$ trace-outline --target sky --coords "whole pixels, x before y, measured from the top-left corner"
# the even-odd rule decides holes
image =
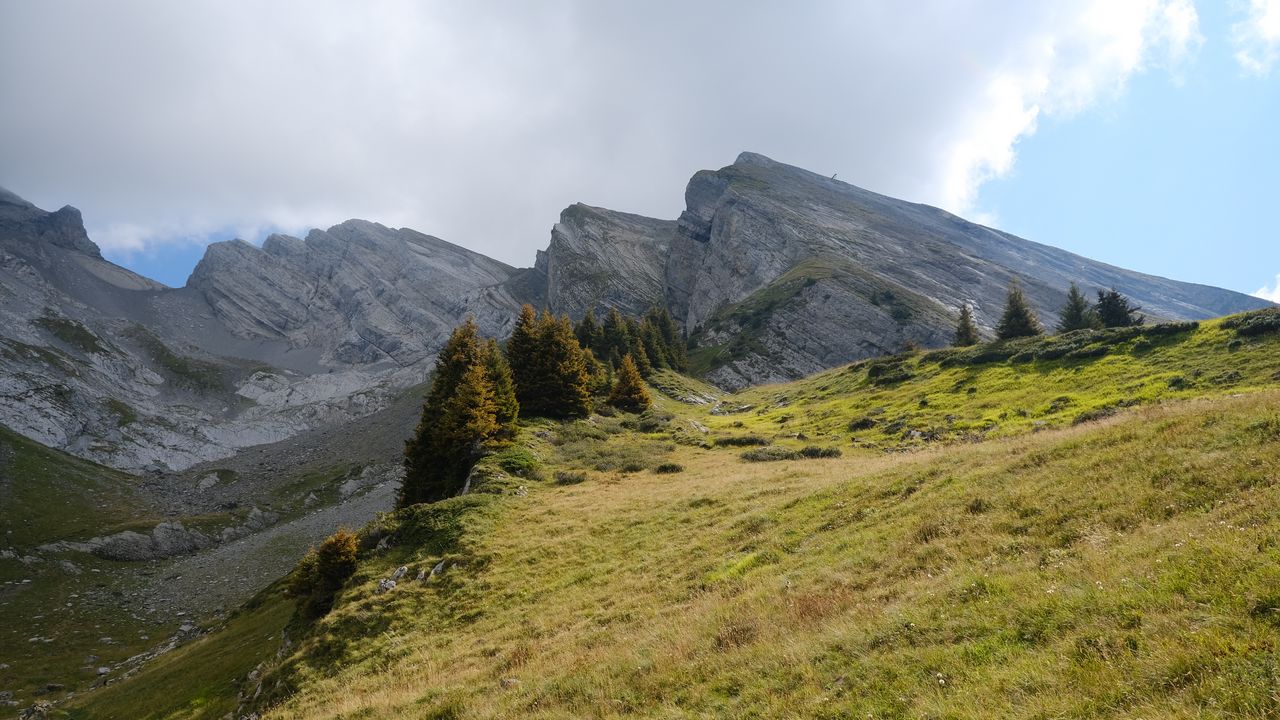
[[[1280,238],[1273,215],[1280,179],[1280,0],[1061,0],[1053,3],[977,0],[815,0],[803,3],[564,0],[450,3],[403,0],[138,1],[8,0],[0,4],[0,185],[48,209],[75,204],[106,257],[170,285],[181,285],[209,242],[238,237],[257,243],[273,231],[299,235],[355,217],[422,230],[515,265],[530,265],[562,209],[575,201],[670,219],[683,210],[683,187],[696,170],[727,165],[745,149],[890,195],[935,205],[976,221],[1120,266],[1280,298]]]

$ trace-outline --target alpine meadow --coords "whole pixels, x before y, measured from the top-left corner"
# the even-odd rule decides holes
[[[413,2],[12,0],[0,4],[0,586],[0,720],[504,720],[508,719],[1275,720],[1280,711],[1280,247],[1272,208],[1280,179],[1280,1],[1105,0],[846,3]]]

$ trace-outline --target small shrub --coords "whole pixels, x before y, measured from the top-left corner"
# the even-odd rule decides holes
[[[680,464],[672,462],[665,462],[658,465],[654,468],[653,472],[659,474],[673,474],[683,472],[685,468]]]
[[[643,471],[647,468],[647,464],[636,461],[629,461],[622,464],[620,471],[624,473],[634,473]]]
[[[541,464],[539,458],[527,448],[522,446],[512,446],[492,456],[492,461],[504,471],[510,474],[529,479],[537,478]]]
[[[1238,336],[1247,337],[1276,332],[1280,332],[1280,308],[1266,308],[1259,310],[1245,313],[1224,320],[1222,324],[1224,328],[1235,330]]]
[[[878,423],[876,419],[864,416],[865,417],[856,418],[850,421],[848,425],[848,431],[855,432],[864,430],[868,430],[875,427]]]
[[[1244,341],[1238,337],[1229,341],[1226,346],[1228,352],[1235,352],[1239,350],[1244,345]]]
[[[356,534],[341,527],[337,532],[325,539],[318,548],[313,548],[299,563],[290,577],[287,586],[290,595],[301,600],[299,609],[306,617],[317,618],[327,614],[332,607],[337,593],[356,570],[359,540]]]
[[[673,414],[649,409],[637,416],[624,419],[621,424],[627,429],[647,433],[659,432],[665,429],[674,418]]]
[[[806,446],[797,452],[802,457],[811,459],[828,458],[839,458],[842,454],[838,448],[830,447]]]
[[[1173,377],[1168,380],[1168,388],[1175,390],[1179,390],[1188,388],[1193,384],[1186,376],[1179,375]]]
[[[587,478],[586,473],[578,471],[562,471],[555,472],[554,477],[555,483],[559,485],[573,485],[583,483]]]
[[[776,446],[767,446],[747,451],[741,454],[741,459],[748,462],[766,462],[798,459],[800,456],[798,452],[787,448]]]
[[[1073,419],[1072,424],[1075,425],[1101,420],[1116,414],[1116,408],[1111,406],[1108,406],[1082,412]]]
[[[758,446],[765,446],[769,445],[770,441],[763,437],[755,435],[746,435],[723,438],[717,438],[714,442],[715,446],[720,447],[735,447]]]

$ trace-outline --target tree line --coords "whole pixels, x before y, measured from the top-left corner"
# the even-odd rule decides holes
[[[471,317],[453,331],[438,356],[430,389],[425,399],[420,420],[404,450],[404,477],[397,502],[400,507],[447,498],[462,490],[475,463],[485,454],[514,440],[519,417],[566,419],[586,417],[598,402],[629,412],[642,412],[652,403],[642,378],[660,368],[685,369],[687,362],[683,340],[669,312],[654,307],[642,318],[629,318],[612,309],[601,324],[590,311],[575,327],[567,315],[556,316],[546,309],[540,314],[527,304],[522,307],[504,348],[495,340],[482,338]]]
[[[1078,330],[1141,325],[1145,319],[1140,313],[1141,308],[1132,304],[1130,300],[1114,288],[1106,290],[1098,289],[1096,302],[1091,303],[1074,281],[1068,292],[1067,300],[1059,314],[1059,322],[1055,331],[1062,333]],[[1018,282],[1014,280],[1009,287],[1004,308],[996,328],[996,340],[1002,340],[1043,335],[1044,329],[1027,300]],[[954,346],[971,346],[981,341],[970,307],[966,304],[961,309],[953,342]]]

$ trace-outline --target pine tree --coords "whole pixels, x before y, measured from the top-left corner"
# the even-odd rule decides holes
[[[953,344],[958,347],[972,346],[976,344],[981,340],[970,308],[967,304],[962,307],[958,321]]]
[[[557,320],[548,313],[542,321],[540,348],[545,360],[546,373],[542,387],[545,393],[540,414],[555,418],[584,417],[590,413],[591,405],[586,357],[573,332],[572,324],[566,315]]]
[[[1063,333],[1076,330],[1094,328],[1101,325],[1096,314],[1089,304],[1085,296],[1080,290],[1076,283],[1072,282],[1068,291],[1067,300],[1060,313],[1060,320],[1057,328],[1058,332]]]
[[[650,318],[646,317],[640,321],[638,325],[639,333],[647,358],[650,362],[653,369],[664,369],[671,366],[668,357],[668,352],[657,328]]]
[[[506,356],[513,378],[518,405],[528,412],[537,404],[536,396],[539,392],[537,385],[544,372],[541,368],[543,360],[540,353],[540,342],[541,327],[537,313],[531,305],[525,303],[522,307],[506,345]]]
[[[603,335],[602,330],[595,317],[593,310],[588,309],[582,319],[575,328],[575,334],[582,348],[597,352],[600,347]]]
[[[1018,282],[1014,280],[1009,287],[1005,307],[997,328],[997,338],[1001,340],[1040,335],[1043,331],[1039,322],[1027,301]]]
[[[646,349],[640,323],[633,318],[625,318],[626,335],[628,340],[628,345],[622,355],[631,354],[636,367],[643,377],[647,377],[651,375],[653,368],[649,355]],[[619,358],[618,367],[622,364]]]
[[[1114,287],[1106,291],[1098,290],[1097,295],[1098,299],[1095,308],[1098,319],[1104,327],[1122,327],[1142,325],[1145,319],[1139,314],[1141,308],[1133,305],[1126,296],[1118,292]]]
[[[496,340],[489,339],[484,347],[484,359],[489,381],[492,385],[496,410],[496,419],[499,427],[498,437],[504,439],[514,438],[516,431],[516,425],[519,414],[519,406],[515,391],[515,384],[511,369]]]
[[[656,328],[662,343],[666,362],[673,370],[682,371],[687,370],[687,359],[686,344],[667,308],[655,305],[647,312],[646,317]]]
[[[629,354],[624,356],[620,364],[615,383],[609,398],[609,404],[626,411],[635,412],[642,412],[651,405],[651,399],[635,363]]]
[[[626,320],[616,308],[611,308],[603,323],[601,352],[597,353],[598,359],[616,368],[620,363],[623,356],[630,352],[633,344],[628,329],[628,324]]]
[[[455,392],[444,404],[435,439],[441,457],[444,461],[441,471],[443,491],[435,499],[451,496],[463,486],[472,467],[485,448],[498,437],[500,427],[497,420],[498,407],[494,399],[494,390],[484,363],[476,363],[466,370]]]
[[[444,497],[449,493],[447,474],[441,471],[444,461],[437,438],[441,430],[440,420],[447,402],[454,394],[468,369],[481,362],[482,356],[477,327],[469,317],[462,325],[455,329],[438,355],[430,391],[425,400],[420,420],[411,439],[406,442],[404,463],[405,473],[398,500],[400,507]]]

